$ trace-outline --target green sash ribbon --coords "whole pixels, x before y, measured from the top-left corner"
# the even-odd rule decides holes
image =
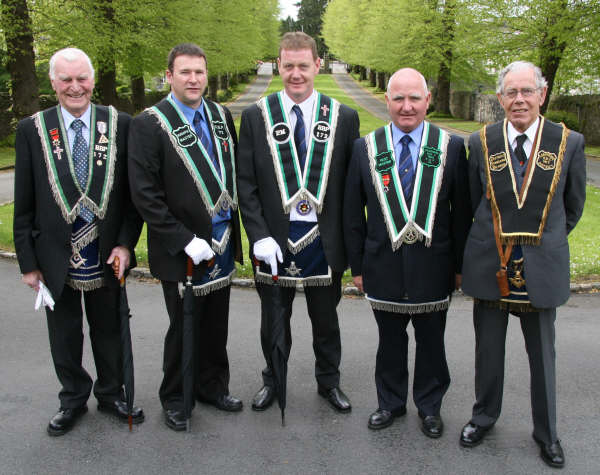
[[[105,216],[114,179],[114,172],[116,160],[116,137],[118,113],[114,107],[91,104],[90,134],[88,163],[89,169],[87,186],[83,189],[79,184],[76,175],[60,106],[55,107],[36,113],[33,118],[40,138],[52,193],[64,219],[68,223],[74,222],[82,206],[86,207],[101,219]]]
[[[425,239],[426,247],[431,245],[438,194],[442,183],[449,139],[449,134],[425,120],[415,175],[415,181],[410,206],[406,203],[397,166],[393,143],[391,123],[365,136],[371,176],[384,218],[393,250],[397,250],[403,243],[410,244]]]
[[[522,244],[539,245],[553,196],[560,177],[569,129],[562,124],[557,124],[546,120],[540,115],[540,122],[531,156],[529,160],[521,189],[518,190],[511,158],[511,151],[507,136],[507,120],[484,127],[480,134],[486,169],[488,197],[491,201],[492,211],[498,219],[500,240],[504,244]]]
[[[339,108],[340,104],[335,100],[317,92],[311,117],[312,121],[310,133],[307,139],[307,152],[305,170],[301,170],[288,115],[283,106],[283,92],[278,92],[261,99],[258,103],[264,119],[268,143],[270,148],[284,211],[289,213],[294,203],[304,199],[308,200],[316,209],[319,214],[323,206],[328,179],[331,156],[333,151]]]
[[[228,128],[224,111],[221,106],[211,101],[203,99],[204,109],[211,127],[215,143],[216,160],[220,169],[220,174],[215,167],[214,163],[183,114],[169,97],[156,105],[146,110],[157,118],[161,127],[167,134],[173,147],[192,177],[208,213],[212,218],[221,210],[225,211],[231,207],[237,210],[237,197],[234,144],[232,136]]]

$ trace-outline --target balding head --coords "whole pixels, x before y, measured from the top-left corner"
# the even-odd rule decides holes
[[[414,69],[410,68],[404,68],[397,71],[390,77],[386,94],[386,101],[391,120],[403,132],[408,133],[418,127],[423,121],[428,110],[431,95],[428,90],[425,79],[421,73]]]

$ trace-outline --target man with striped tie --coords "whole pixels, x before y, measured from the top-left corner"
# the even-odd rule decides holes
[[[445,356],[444,335],[446,316],[452,291],[459,287],[464,244],[472,220],[468,190],[467,163],[463,140],[444,131],[424,120],[431,96],[424,78],[417,70],[406,68],[395,72],[389,80],[386,97],[391,122],[355,142],[351,163],[348,171],[344,204],[344,229],[348,255],[355,285],[364,292],[372,307],[379,330],[379,345],[376,361],[375,378],[379,408],[369,417],[368,428],[382,429],[391,425],[395,418],[406,414],[408,383],[407,354],[408,339],[406,328],[411,321],[415,331],[416,348],[413,396],[424,434],[432,438],[439,438],[444,430],[440,412],[442,399],[449,386],[450,378]]]
[[[302,32],[285,33],[281,41],[278,65],[285,89],[262,99],[245,110],[241,118],[238,183],[242,216],[253,256],[261,263],[254,270],[263,308],[280,310],[285,316],[286,335],[290,335],[289,322],[297,283],[304,286],[308,311],[313,331],[313,347],[316,359],[315,374],[319,393],[339,412],[349,412],[352,406],[340,388],[341,339],[336,308],[341,296],[341,277],[348,264],[344,249],[341,213],[345,176],[353,142],[358,136],[359,122],[357,112],[314,90],[314,80],[319,71],[320,61],[314,40]],[[265,410],[272,404],[276,392],[269,363],[263,371],[263,386],[254,398],[252,408],[258,411]],[[267,321],[263,310],[261,324],[261,341],[264,355],[268,362]],[[277,274],[282,297],[281,308],[274,301],[272,279]]]

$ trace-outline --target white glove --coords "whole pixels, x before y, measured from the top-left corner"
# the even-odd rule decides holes
[[[185,253],[193,260],[194,265],[198,265],[202,261],[207,261],[213,258],[215,254],[209,244],[203,239],[197,238],[196,236],[188,243],[184,249]]]
[[[55,302],[48,288],[47,288],[40,279],[39,284],[39,288],[34,308],[35,308],[36,312],[41,306],[48,306],[53,312]]]
[[[268,264],[271,268],[271,273],[274,277],[278,275],[277,260],[281,263],[283,262],[283,258],[281,250],[276,241],[271,237],[267,237],[255,242],[253,248],[253,253],[256,258]]]

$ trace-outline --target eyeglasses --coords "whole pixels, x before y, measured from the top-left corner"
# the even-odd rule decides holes
[[[503,92],[503,95],[511,99],[515,99],[518,95],[520,92],[522,96],[522,97],[527,98],[531,97],[541,88],[524,88],[519,90],[517,89],[507,89],[507,90]]]

